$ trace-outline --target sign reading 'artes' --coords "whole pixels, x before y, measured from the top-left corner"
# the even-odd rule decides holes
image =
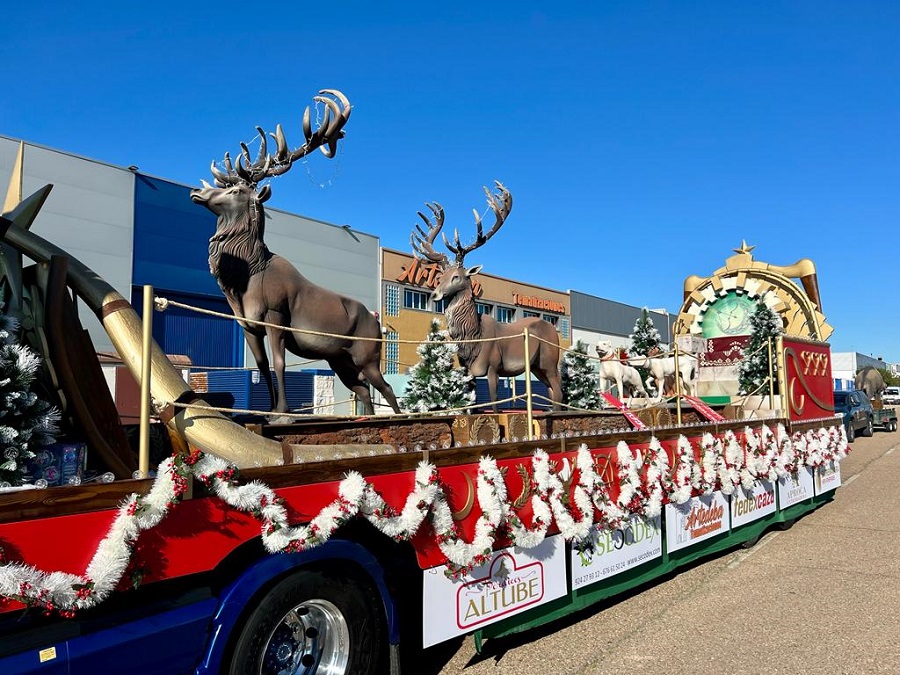
[[[397,276],[396,281],[401,283],[428,288],[433,290],[439,286],[442,276],[442,267],[438,264],[434,263],[430,264],[424,264],[417,256],[409,265],[401,267],[401,274]],[[472,278],[472,287],[473,295],[477,297],[481,297],[483,292],[482,286],[478,280]]]

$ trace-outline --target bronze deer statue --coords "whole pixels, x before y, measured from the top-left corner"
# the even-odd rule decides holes
[[[490,339],[486,342],[462,342],[458,348],[458,357],[462,366],[474,377],[487,376],[491,400],[496,413],[498,378],[517,376],[525,371],[524,329],[528,329],[530,335],[528,360],[533,374],[548,387],[554,410],[558,410],[561,397],[561,385],[558,365],[560,353],[558,332],[551,323],[535,317],[521,319],[512,323],[502,323],[477,311],[471,278],[483,268],[479,265],[467,269],[464,265],[465,256],[483,245],[499,230],[512,209],[512,195],[499,181],[494,181],[499,194],[495,195],[485,186],[488,204],[495,215],[495,225],[484,235],[481,216],[475,211],[477,236],[474,242],[466,246],[461,244],[459,234],[456,230],[453,244],[442,234],[444,244],[455,256],[455,262],[451,264],[448,255],[435,251],[434,242],[444,223],[444,209],[436,202],[426,204],[434,216],[434,223],[421,212],[417,213],[427,226],[427,231],[417,224],[410,240],[416,256],[441,265],[440,282],[431,295],[434,300],[445,300],[448,333],[455,340]]]
[[[224,171],[219,170],[214,160],[211,167],[215,188],[202,180],[203,188],[191,190],[191,201],[205,206],[218,217],[216,231],[209,241],[209,266],[240,325],[269,391],[273,412],[287,412],[284,378],[285,350],[304,358],[325,360],[343,384],[356,394],[366,414],[373,414],[374,410],[367,384],[371,383],[384,396],[395,412],[400,412],[392,388],[384,379],[379,367],[382,335],[379,321],[363,304],[316,285],[307,279],[287,260],[270,252],[264,241],[265,216],[263,204],[271,195],[270,185],[258,187],[259,181],[286,173],[296,161],[318,148],[329,158],[333,157],[351,111],[349,100],[338,90],[321,90],[314,100],[325,105],[325,116],[320,126],[312,130],[309,105],[303,116],[304,145],[290,152],[281,125],[270,135],[277,144],[275,155],[268,155],[266,133],[259,126],[260,149],[254,162],[244,142],[235,165],[227,152],[224,157]],[[247,319],[329,335],[301,333],[247,323],[239,319]],[[264,341],[268,336],[278,388],[277,401]]]

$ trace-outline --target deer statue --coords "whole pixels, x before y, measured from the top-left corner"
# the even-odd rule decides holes
[[[224,172],[212,164],[215,187],[202,180],[203,188],[191,190],[191,201],[205,206],[218,217],[216,230],[209,242],[209,266],[243,331],[258,368],[268,387],[273,412],[287,412],[284,378],[286,350],[303,358],[325,360],[343,384],[356,394],[366,414],[373,414],[374,410],[368,387],[369,382],[382,394],[395,412],[400,412],[395,395],[379,369],[382,335],[379,321],[363,304],[316,285],[307,279],[287,260],[270,252],[264,241],[265,216],[263,204],[271,195],[270,185],[259,187],[259,181],[286,173],[294,162],[319,148],[328,158],[333,157],[351,111],[349,100],[338,90],[322,90],[313,100],[326,106],[322,124],[313,130],[310,123],[310,107],[306,108],[303,119],[304,145],[290,152],[281,125],[270,135],[276,143],[275,155],[268,154],[266,133],[257,126],[261,146],[254,162],[245,143],[234,165],[228,153],[224,157]],[[264,341],[268,337],[278,389],[277,400]],[[240,319],[248,319],[311,332],[304,333],[248,323]]]
[[[560,354],[558,333],[553,325],[534,316],[511,323],[502,323],[477,311],[471,280],[483,267],[478,265],[467,269],[464,265],[465,256],[483,245],[499,230],[512,209],[512,195],[500,182],[496,180],[497,196],[484,187],[490,209],[495,213],[495,225],[484,235],[480,215],[475,211],[477,237],[474,242],[466,246],[461,244],[458,230],[452,245],[443,234],[444,245],[456,256],[452,264],[446,254],[435,250],[434,242],[444,223],[444,210],[437,202],[426,204],[434,216],[434,223],[421,212],[417,212],[427,227],[427,232],[418,224],[410,239],[416,256],[441,265],[440,282],[432,294],[432,299],[445,301],[448,330],[452,340],[489,340],[482,342],[462,342],[457,349],[461,365],[474,377],[487,376],[491,400],[496,413],[498,377],[518,376],[525,371],[526,361],[523,332],[527,328],[530,335],[528,361],[535,376],[549,388],[549,396],[558,411],[561,398],[561,387],[558,363]]]

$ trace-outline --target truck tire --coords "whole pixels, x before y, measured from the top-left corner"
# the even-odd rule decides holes
[[[262,675],[285,673],[310,673],[324,672],[330,675],[373,675],[386,671],[386,634],[384,614],[381,600],[369,586],[349,576],[309,570],[294,573],[277,584],[260,599],[254,610],[247,618],[236,641],[228,672],[232,675],[255,673]]]
[[[868,418],[866,425],[861,431],[861,435],[865,437],[869,437],[873,436],[874,431],[873,426],[873,422],[871,418]]]
[[[853,443],[855,439],[855,432],[851,422],[846,427],[846,435],[848,443]]]

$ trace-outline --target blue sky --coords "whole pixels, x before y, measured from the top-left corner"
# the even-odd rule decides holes
[[[684,277],[712,273],[744,238],[758,259],[784,265],[809,256],[818,266],[824,312],[835,329],[831,346],[900,361],[900,321],[893,295],[900,206],[900,4],[893,2],[664,2],[610,1],[543,3],[521,2],[395,3],[156,3],[21,3],[5,9],[0,68],[5,93],[0,111],[0,133],[193,185],[209,177],[209,163],[254,137],[256,124],[270,130],[281,122],[290,143],[300,144],[302,111],[319,88],[340,88],[355,105],[342,149],[335,162],[318,155],[274,182],[270,205],[376,234],[386,247],[409,251],[409,234],[425,201],[438,200],[447,211],[447,229],[473,234],[472,207],[485,208],[481,186],[500,178],[514,194],[515,208],[501,231],[466,262],[484,264],[484,271],[562,290],[573,289],[629,303],[678,311]]]

